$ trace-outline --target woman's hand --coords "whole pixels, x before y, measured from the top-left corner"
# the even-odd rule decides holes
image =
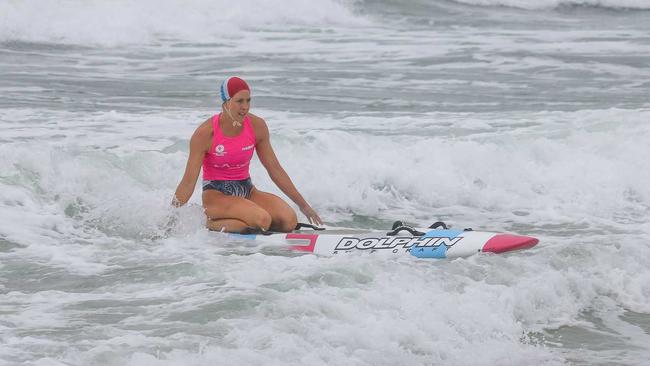
[[[321,219],[311,206],[309,204],[305,204],[307,205],[300,207],[301,212],[306,216],[309,221],[309,223],[314,225],[321,226],[323,225],[323,221]]]

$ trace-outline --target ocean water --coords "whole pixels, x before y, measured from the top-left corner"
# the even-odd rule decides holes
[[[650,363],[650,6],[649,0],[383,0],[155,1],[0,0],[0,365],[642,365]],[[198,124],[218,110],[216,89],[223,78],[233,74],[247,78],[253,90],[253,112],[267,119],[276,153],[297,187],[330,226],[383,229],[398,219],[422,226],[441,219],[455,226],[532,235],[541,239],[537,248],[507,255],[483,255],[449,261],[383,260],[362,256],[324,258],[251,248],[205,231],[198,188],[187,206],[173,211],[168,205],[185,167],[189,137]],[[280,194],[256,158],[252,165],[252,179],[260,189]]]

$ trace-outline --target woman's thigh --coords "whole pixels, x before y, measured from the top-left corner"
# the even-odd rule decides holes
[[[257,227],[262,227],[269,230],[271,219],[271,215],[262,207],[253,201],[242,197],[232,196],[226,195],[216,190],[205,190],[202,195],[203,201],[203,207],[208,218],[212,220],[225,219],[235,219],[243,221],[250,226]]]
[[[249,199],[270,214],[272,220],[271,227],[273,230],[286,232],[294,229],[297,222],[296,212],[283,200],[277,196],[254,188]]]

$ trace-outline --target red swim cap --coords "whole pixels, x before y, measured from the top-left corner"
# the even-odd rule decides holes
[[[232,77],[225,79],[220,88],[220,92],[222,101],[225,102],[232,98],[235,94],[242,90],[250,91],[248,84],[242,79],[238,77]]]

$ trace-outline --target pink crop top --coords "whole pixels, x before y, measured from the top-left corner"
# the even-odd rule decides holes
[[[239,135],[235,136],[224,136],[219,124],[219,119],[220,115],[216,115],[212,118],[213,134],[213,140],[210,148],[204,157],[203,164],[203,180],[243,180],[250,177],[249,166],[255,149],[256,141],[255,134],[249,117],[247,115],[243,121],[243,127]]]

